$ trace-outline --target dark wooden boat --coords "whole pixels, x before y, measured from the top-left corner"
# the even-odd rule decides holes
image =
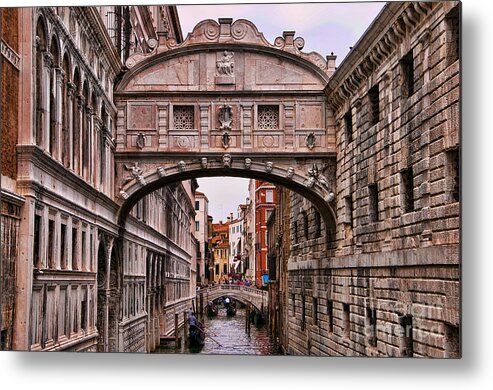
[[[227,316],[231,316],[230,317],[235,315],[236,313],[236,307],[234,305],[230,305],[226,308],[226,312]]]
[[[218,308],[217,305],[213,304],[208,304],[206,307],[206,311],[208,316],[211,317],[217,316],[218,312]]]
[[[198,326],[193,327],[189,327],[189,346],[192,347],[201,347],[204,345],[205,339],[205,332],[203,326],[200,322],[198,322]]]

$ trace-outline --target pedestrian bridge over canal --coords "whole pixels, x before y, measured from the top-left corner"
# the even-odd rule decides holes
[[[226,296],[246,304],[250,304],[260,311],[263,312],[268,303],[268,296],[267,291],[262,290],[252,287],[237,285],[221,284],[214,286],[205,288],[197,291],[197,298],[202,300],[205,306],[209,300],[213,300]]]

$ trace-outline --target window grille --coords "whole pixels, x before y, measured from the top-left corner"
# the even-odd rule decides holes
[[[264,130],[265,129],[279,129],[279,106],[271,105],[258,105],[258,129]]]
[[[173,117],[174,129],[194,129],[194,106],[174,106],[173,109]]]

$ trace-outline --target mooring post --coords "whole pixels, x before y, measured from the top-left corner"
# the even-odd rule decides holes
[[[247,332],[248,326],[248,316],[249,318],[248,310],[248,306],[246,306],[245,311],[245,332]]]
[[[194,311],[196,316],[198,317],[199,313],[199,296],[197,295],[196,294],[195,305]]]
[[[203,319],[203,294],[201,294],[200,297],[200,314]]]
[[[187,316],[187,312],[186,310],[183,314],[183,335],[184,345],[187,345],[187,331],[188,327],[187,323],[188,321]]]
[[[180,347],[178,331],[179,331],[178,326],[178,313],[175,313],[175,347],[178,348]]]

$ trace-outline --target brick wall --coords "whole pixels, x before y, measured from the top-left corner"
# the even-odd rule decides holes
[[[283,320],[290,330],[286,350],[292,354],[372,356],[459,357],[460,351],[459,186],[459,62],[456,55],[458,42],[458,2],[427,3],[424,8],[412,3],[388,4],[376,24],[368,30],[355,51],[355,62],[348,61],[340,67],[327,87],[328,100],[334,111],[337,125],[336,213],[337,217],[336,250],[334,257],[313,237],[315,222],[310,212],[303,216],[303,208],[309,208],[307,202],[296,195],[291,196],[291,252],[289,260],[287,314]],[[308,219],[308,239],[304,232]]]

